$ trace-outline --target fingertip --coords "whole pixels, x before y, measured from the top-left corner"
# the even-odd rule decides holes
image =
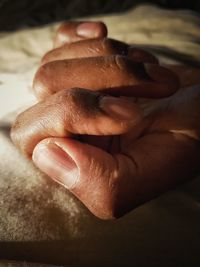
[[[62,24],[58,29],[56,35],[54,44],[54,48],[60,47],[61,46],[67,43],[75,42],[86,39],[97,38],[102,38],[107,36],[107,29],[106,25],[102,22],[87,22],[89,21],[83,22],[77,22],[70,21]]]
[[[166,90],[163,91],[163,94],[165,94],[165,96],[169,96],[177,91],[180,87],[180,82],[178,76],[172,71],[166,68],[159,65],[146,63],[143,65],[145,66],[145,70],[151,79],[157,83],[159,83],[164,86],[162,87]]]

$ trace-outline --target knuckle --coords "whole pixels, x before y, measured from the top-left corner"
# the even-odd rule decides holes
[[[59,97],[61,97],[63,103],[67,103],[67,107],[65,104],[64,106],[67,110],[67,111],[71,110],[71,114],[75,114],[74,118],[78,118],[80,117],[84,118],[90,117],[98,112],[99,112],[98,104],[99,100],[99,93],[95,92],[91,92],[90,90],[79,88],[72,88],[70,89],[66,89],[61,91]]]
[[[110,196],[110,197],[103,200],[101,200],[103,205],[103,209],[99,209],[99,207],[95,207],[95,211],[93,213],[98,217],[105,220],[110,220],[117,219],[124,215],[124,213],[119,202],[120,201],[116,201],[115,197],[111,195]]]
[[[20,114],[19,114],[14,123],[11,130],[11,138],[14,144],[21,150],[23,154],[28,155],[26,156],[31,157],[33,149],[38,141],[42,138],[46,137],[52,132],[51,121],[57,122],[58,112],[57,112],[55,117],[55,113],[54,109],[56,109],[55,105],[51,105],[51,100],[49,103],[41,102],[29,108]]]
[[[102,46],[105,51],[107,51],[108,54],[117,54],[126,55],[128,52],[128,45],[122,42],[109,38],[103,38],[102,41]]]
[[[12,126],[10,134],[11,138],[11,139],[15,145],[17,145],[19,140],[19,132],[20,124],[18,119],[17,118]]]
[[[79,197],[94,215],[101,219],[106,220],[110,220],[118,218],[124,214],[122,204],[121,198],[122,194],[120,183],[120,174],[117,169],[110,168],[110,164],[97,163],[97,161],[90,157],[89,165],[89,169],[87,169],[89,180],[90,186],[88,194],[80,194]],[[93,182],[93,177],[95,178]]]
[[[34,80],[34,85],[38,83],[36,82],[41,82],[46,74],[46,71],[47,73],[49,67],[49,63],[48,63],[46,64],[45,64],[41,66],[40,66],[35,75]]]
[[[147,80],[148,78],[148,76],[146,75],[144,67],[142,63],[135,62],[130,59],[126,56],[120,55],[115,55],[114,58],[114,63],[116,68],[126,76],[124,76],[122,77],[122,81],[126,77],[130,84],[134,83],[136,80],[140,81],[144,79]]]
[[[24,143],[25,138],[24,137],[23,125],[24,125],[23,117],[23,113],[21,113],[16,119],[13,125],[12,126],[10,134],[11,139],[14,144],[25,154],[26,154],[26,149]]]
[[[59,49],[55,49],[51,50],[44,55],[41,60],[41,65],[43,65],[49,61],[49,58],[50,60],[52,56],[57,56],[56,53],[56,51]]]
[[[120,169],[117,168],[108,175],[107,177],[109,177],[108,184],[102,188],[102,193],[100,194],[101,198],[97,203],[101,203],[99,207],[103,207],[103,211],[100,215],[101,208],[97,209],[98,213],[97,212],[97,216],[103,219],[115,219],[119,218],[124,215],[135,207],[135,205],[134,194],[131,194],[135,191],[132,189],[130,191],[131,185],[127,188],[127,183],[124,183],[124,176],[126,177],[130,175],[129,172],[132,172],[132,169],[128,168],[126,168],[130,170],[123,171],[119,168]]]
[[[47,64],[49,62],[55,61],[60,59],[61,58],[62,60],[63,47],[65,50],[66,45],[66,44],[64,45],[60,48],[59,46],[59,48],[55,48],[47,52],[42,58],[41,62],[41,66]],[[67,48],[69,47],[69,44],[67,44]]]
[[[118,69],[123,71],[126,70],[127,70],[127,58],[124,56],[119,55],[115,55],[114,57],[114,61],[115,65]]]
[[[61,24],[57,30],[57,35],[62,35],[66,34],[68,30],[72,23],[73,22],[65,22]]]
[[[48,88],[48,84],[52,82],[48,79],[51,79],[51,77],[48,77],[48,72],[50,72],[50,63],[48,63],[41,66],[40,67],[36,73],[34,78],[33,81],[33,85],[32,87],[35,94],[38,99],[42,99],[46,97],[45,96],[50,94],[50,90]]]
[[[113,180],[112,183],[109,183],[109,186],[103,189],[103,191],[100,196],[100,198],[96,203],[95,212],[94,212],[97,217],[107,220],[116,219],[124,215],[125,211],[123,206],[120,194],[120,190],[119,183]]]
[[[56,46],[61,46],[66,43],[70,43],[72,41],[76,41],[80,39],[81,38],[77,36],[75,32],[76,32],[75,30],[79,22],[69,21],[64,23],[58,28],[56,35],[55,42]]]
[[[52,96],[47,100],[48,107],[51,107],[51,118],[57,122],[57,131],[59,128],[59,135],[63,135],[67,133],[65,131],[73,133],[74,132],[79,133],[85,126],[85,131],[87,131],[87,126],[82,125],[82,127],[77,127],[77,125],[83,124],[83,122],[89,120],[87,118],[96,117],[98,112],[100,112],[96,103],[98,97],[96,93],[93,93],[88,90],[79,88],[73,88],[71,89],[65,89],[58,92]],[[48,115],[50,113],[47,111]]]
[[[65,23],[62,23],[58,28],[56,33],[58,34],[56,35],[63,34],[65,31],[66,25],[66,21]]]
[[[104,50],[111,53],[112,51],[113,53],[114,48],[113,44],[112,39],[108,38],[103,38],[102,41],[102,46]]]

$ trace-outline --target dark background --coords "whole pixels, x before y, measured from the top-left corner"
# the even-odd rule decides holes
[[[9,31],[14,30],[18,28],[30,27],[41,25],[48,23],[81,16],[101,14],[104,13],[121,12],[142,3],[152,3],[157,4],[164,8],[181,9],[189,9],[200,12],[200,0],[151,0],[147,1],[139,0],[15,0],[0,0],[0,31]]]

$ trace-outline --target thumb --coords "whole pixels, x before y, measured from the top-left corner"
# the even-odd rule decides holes
[[[110,183],[111,179],[117,178],[117,166],[116,161],[113,156],[105,151],[94,146],[88,145],[72,139],[66,138],[47,138],[39,143],[35,148],[33,152],[32,158],[36,166],[45,173],[57,182],[61,184],[69,190],[83,202],[89,209],[93,213],[97,216],[105,219],[112,218],[115,202],[114,190]]]

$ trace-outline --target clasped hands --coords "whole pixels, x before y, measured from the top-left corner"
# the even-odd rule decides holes
[[[33,90],[39,102],[18,116],[12,128],[11,137],[13,141],[25,155],[32,159],[36,166],[50,177],[64,186],[83,202],[92,213],[103,219],[108,219],[120,217],[139,205],[157,196],[178,184],[195,176],[199,171],[200,150],[199,146],[200,130],[200,85],[185,89],[179,89],[179,82],[177,76],[168,69],[160,66],[158,60],[151,54],[135,47],[116,40],[108,39],[106,26],[100,22],[67,22],[59,28],[55,38],[54,49],[44,56],[33,82]]]

